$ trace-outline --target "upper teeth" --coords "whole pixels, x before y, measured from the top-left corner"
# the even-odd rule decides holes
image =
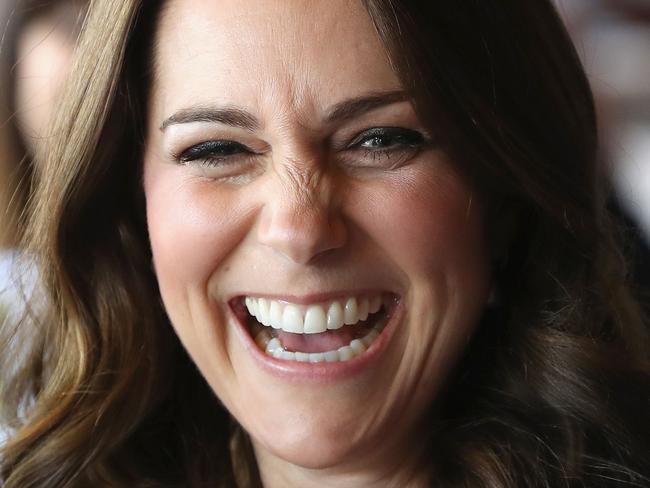
[[[341,301],[336,300],[323,304],[304,306],[263,298],[245,297],[245,304],[248,312],[264,325],[283,330],[286,332],[303,334],[320,333],[341,328],[344,324],[351,325],[367,319],[368,315],[375,313],[380,309],[382,300],[380,295],[360,297],[350,297]]]

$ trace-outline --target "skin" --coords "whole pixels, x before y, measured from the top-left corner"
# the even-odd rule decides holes
[[[419,462],[422,430],[417,429],[475,328],[487,301],[490,276],[481,202],[445,154],[430,143],[414,150],[373,153],[348,147],[359,133],[375,127],[401,127],[431,135],[420,123],[409,101],[388,103],[348,119],[327,122],[327,113],[344,100],[402,89],[362,3],[338,0],[304,2],[173,0],[168,3],[158,26],[155,52],[156,74],[151,92],[144,166],[144,187],[151,244],[162,299],[178,337],[225,406],[251,436],[265,486],[427,486],[426,467]],[[406,311],[380,358],[350,376],[333,381],[290,381],[263,370],[245,347],[227,305],[233,296],[279,294],[298,296],[363,290],[388,290],[399,294]],[[239,107],[257,118],[260,127],[250,130],[213,122],[163,123],[179,111],[195,106]],[[239,159],[223,158],[212,168],[197,160],[183,164],[175,157],[194,145],[211,140],[237,141],[256,153]]]
[[[16,112],[21,133],[31,152],[35,153],[46,134],[46,127],[55,106],[56,101],[69,70],[74,46],[68,27],[52,16],[43,15],[27,23],[20,34],[17,45],[16,84]]]

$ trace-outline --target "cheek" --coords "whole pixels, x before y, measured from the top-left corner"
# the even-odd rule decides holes
[[[216,270],[243,235],[246,212],[238,206],[228,189],[214,192],[213,183],[184,175],[177,166],[163,167],[159,165],[145,165],[145,177],[144,182],[147,205],[147,218],[153,257],[161,290],[192,287],[204,288],[212,273]]]
[[[424,166],[404,175],[400,180],[384,182],[382,188],[368,194],[368,202],[363,206],[373,209],[364,218],[369,233],[382,243],[382,247],[389,252],[394,260],[410,275],[426,275],[443,269],[451,273],[480,271],[485,258],[481,210],[468,185],[447,165],[438,164],[434,167]]]
[[[485,243],[482,206],[470,187],[455,171],[451,165],[446,163],[423,167],[409,173],[397,183],[385,186],[381,191],[382,198],[374,199],[372,207],[375,214],[367,220],[369,232],[375,235],[391,258],[406,275],[409,283],[408,315],[409,333],[398,337],[401,358],[395,374],[395,389],[389,393],[395,396],[395,403],[407,401],[415,405],[428,405],[445,380],[480,318],[487,296],[490,278],[489,265]],[[426,371],[416,376],[415,371]]]

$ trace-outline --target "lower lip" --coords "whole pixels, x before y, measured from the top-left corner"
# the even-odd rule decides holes
[[[311,363],[276,359],[260,350],[250,335],[245,325],[239,319],[231,307],[227,307],[231,321],[236,324],[236,331],[245,348],[251,355],[256,363],[264,370],[274,376],[287,381],[296,382],[325,383],[347,379],[374,365],[380,359],[404,314],[403,300],[400,300],[393,309],[390,317],[381,333],[363,354],[346,361]]]

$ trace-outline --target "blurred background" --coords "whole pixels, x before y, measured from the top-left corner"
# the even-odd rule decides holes
[[[604,161],[610,168],[614,185],[621,205],[642,227],[643,239],[650,244],[650,0],[556,0],[559,11],[564,16],[593,87],[597,101],[600,119]]]
[[[25,304],[38,278],[35,267],[19,251],[20,231],[24,223],[23,213],[29,197],[30,181],[33,170],[33,156],[42,150],[43,142],[48,136],[46,127],[67,76],[76,42],[88,0],[0,0],[0,328],[3,328],[3,317],[15,318],[22,316]]]
[[[612,203],[613,209],[622,217],[632,241],[631,247],[628,251],[633,260],[635,281],[646,289],[650,288],[650,0],[554,0],[566,22],[593,88],[599,117],[602,149],[601,156],[603,163],[609,171],[614,192]]]

